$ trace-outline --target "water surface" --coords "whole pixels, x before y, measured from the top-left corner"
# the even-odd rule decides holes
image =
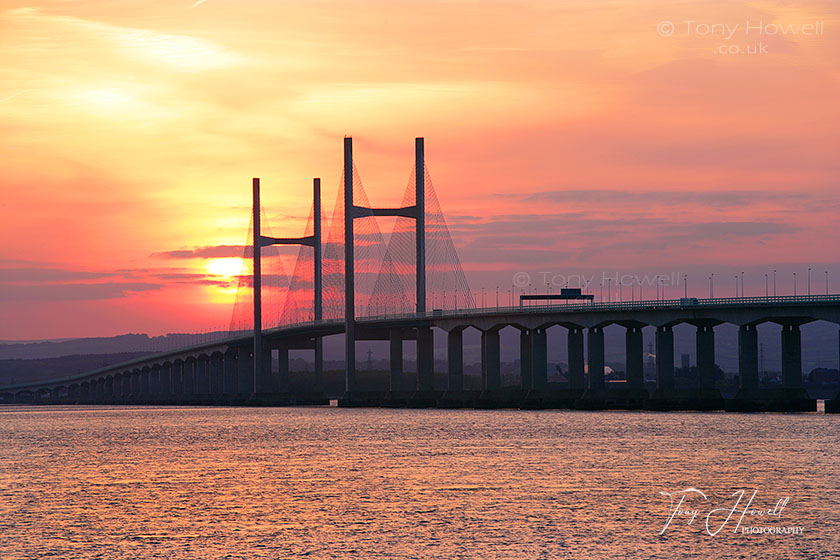
[[[0,409],[0,559],[33,558],[291,558],[593,558],[840,558],[840,418],[826,415],[537,411],[411,410],[307,408],[4,407]],[[745,534],[734,530],[740,511],[714,536],[707,534],[705,518],[710,510],[735,506],[731,494],[740,489],[757,492],[750,508],[766,513],[746,516],[740,527],[802,527],[799,534]],[[661,491],[674,492],[691,486],[705,493],[707,502],[696,494],[685,504],[699,513],[690,525],[686,516],[677,516],[660,536],[672,507]],[[777,518],[765,514],[787,496],[788,501]],[[712,531],[724,521],[725,512],[710,516]]]

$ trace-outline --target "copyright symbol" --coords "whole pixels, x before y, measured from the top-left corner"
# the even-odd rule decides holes
[[[675,27],[673,23],[669,21],[661,21],[657,26],[656,30],[659,35],[665,37],[671,36],[674,33]]]
[[[518,272],[513,275],[512,280],[513,284],[517,287],[524,287],[529,285],[531,280],[529,274],[525,272]]]

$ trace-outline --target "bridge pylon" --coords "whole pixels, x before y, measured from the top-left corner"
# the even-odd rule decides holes
[[[354,219],[374,216],[407,217],[415,220],[416,256],[416,313],[426,312],[426,293],[425,184],[424,137],[415,138],[415,205],[398,208],[372,208],[356,206],[353,199],[353,156],[352,137],[344,137],[344,241],[345,307],[344,311],[345,327],[345,386],[346,400],[349,404],[352,400],[352,395],[356,390],[355,367],[355,344],[356,340],[355,311]],[[431,391],[433,376],[433,341],[429,327],[418,327],[430,332],[418,332],[417,340],[418,348],[418,391]]]
[[[320,178],[313,178],[313,210],[314,228],[313,235],[297,238],[279,238],[263,236],[260,230],[260,178],[253,178],[252,184],[253,196],[253,303],[254,331],[253,358],[254,368],[252,400],[273,392],[270,386],[270,369],[271,365],[270,354],[266,360],[262,337],[261,274],[261,248],[273,245],[303,245],[312,247],[314,252],[314,320],[321,320],[323,312],[322,297],[323,293],[322,276],[322,243]],[[323,347],[321,337],[316,337],[315,342],[315,376],[320,381],[323,371]]]

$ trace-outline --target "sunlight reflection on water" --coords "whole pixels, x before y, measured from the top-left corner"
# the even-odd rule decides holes
[[[405,410],[314,408],[252,409],[234,408],[7,407],[0,409],[0,558],[289,558],[569,558],[829,558],[840,549],[838,481],[840,477],[840,431],[833,415],[531,411]],[[705,514],[712,508],[732,507],[731,493],[739,489],[758,490],[751,508],[772,509],[780,498],[791,497],[779,518],[747,518],[742,526],[803,526],[801,535],[734,534],[735,518],[715,537],[705,534]],[[679,515],[660,537],[671,510],[663,491],[673,492],[695,486],[710,498],[688,502],[702,513],[691,525]]]

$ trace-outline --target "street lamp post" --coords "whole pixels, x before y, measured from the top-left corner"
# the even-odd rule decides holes
[[[811,269],[810,266],[807,270],[807,295],[810,296],[811,294],[811,281],[810,283],[811,275]]]
[[[709,277],[710,285],[710,299],[714,299],[714,285],[713,283],[714,273],[711,273]]]
[[[765,273],[765,297],[768,297],[769,295],[769,282],[768,275],[769,274]]]
[[[687,274],[685,274],[684,277],[684,297],[687,298]]]
[[[776,287],[776,274],[777,270],[775,268],[773,271],[773,290],[774,296],[775,298],[777,294]]]
[[[793,295],[795,296],[797,295],[796,276],[796,272],[793,272]]]
[[[741,284],[740,282],[741,295],[742,299],[744,296],[744,291],[745,287],[744,280],[744,273],[742,270],[741,275]]]

